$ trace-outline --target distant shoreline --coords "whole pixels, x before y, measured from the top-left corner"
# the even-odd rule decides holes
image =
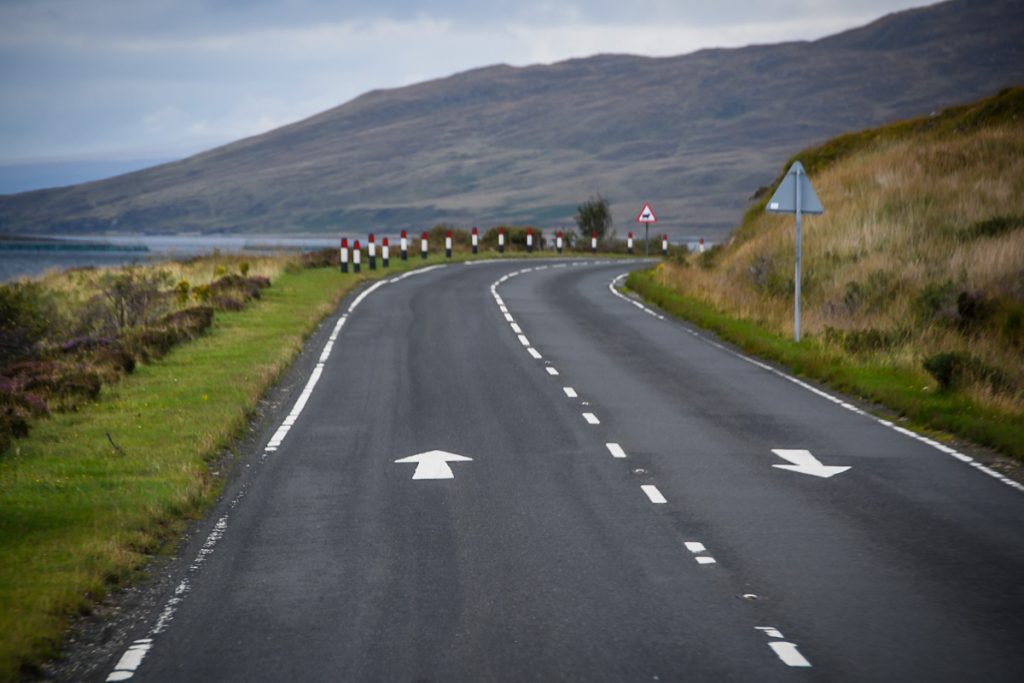
[[[149,247],[143,244],[117,244],[100,241],[82,241],[48,237],[13,235],[0,235],[0,251],[62,251],[75,252],[127,252],[131,253],[150,252]]]

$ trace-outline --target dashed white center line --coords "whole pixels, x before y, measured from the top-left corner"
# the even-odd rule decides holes
[[[799,652],[796,643],[773,641],[768,644],[775,653],[787,666],[794,667],[812,667],[811,663]]]
[[[706,548],[703,543],[697,542],[685,542],[685,547],[692,553],[701,553],[706,552]]]
[[[552,376],[556,376],[560,374],[559,373],[557,369],[553,367],[546,367],[545,369],[548,374]]]
[[[507,322],[512,323],[514,322],[514,318],[508,313],[507,312],[503,314]]]
[[[586,412],[582,414],[583,417],[589,424],[594,425],[600,424],[599,420],[594,413]]]
[[[614,458],[626,458],[627,455],[621,446],[617,443],[605,443],[606,447]]]
[[[578,395],[574,388],[570,387],[563,387],[563,391],[567,397],[572,398],[577,398]]]
[[[522,330],[519,325],[514,322],[510,321],[511,327],[513,331],[517,334],[522,334]]]
[[[665,504],[667,501],[655,485],[642,485],[641,487],[643,491],[647,496],[652,504]]]
[[[798,647],[795,643],[777,640],[773,640],[768,643],[770,647],[783,663],[791,667],[801,667],[806,668],[812,666],[810,662],[798,651]],[[780,639],[784,637],[780,630],[774,627],[759,626],[754,628],[771,638]]]
[[[536,349],[532,347],[528,347],[527,352],[535,359],[542,359],[543,357]]]
[[[698,564],[704,565],[711,564],[715,564],[716,560],[710,556],[698,556],[694,558]]]
[[[525,347],[529,347],[530,343],[528,339],[525,335],[521,334],[518,334],[518,338],[521,344]]]

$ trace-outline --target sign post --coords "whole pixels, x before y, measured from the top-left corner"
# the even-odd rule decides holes
[[[795,256],[794,338],[798,343],[801,338],[801,304],[802,218],[803,214],[823,214],[824,210],[813,188],[801,163],[797,160],[791,167],[769,202],[766,211],[776,213],[795,213]]]
[[[649,257],[649,225],[658,221],[649,204],[645,203],[641,212],[637,217],[637,222],[645,224],[645,257]]]

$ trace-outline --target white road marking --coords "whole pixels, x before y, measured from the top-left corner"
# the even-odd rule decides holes
[[[787,465],[774,464],[773,467],[796,472],[822,478],[828,478],[852,469],[848,466],[828,466],[823,464],[809,451],[801,449],[772,449],[772,452],[791,463]]]
[[[755,629],[761,631],[766,635],[770,637],[782,639],[783,635],[777,628],[773,627],[755,627]]]
[[[138,639],[127,649],[115,666],[114,670],[107,677],[106,681],[123,681],[131,678],[152,646],[152,638]]]
[[[589,424],[594,425],[600,424],[599,420],[594,413],[586,412],[582,414],[583,417]]]
[[[614,458],[626,458],[627,455],[621,446],[617,443],[605,443],[606,447]]]
[[[557,376],[559,373],[557,369],[549,366],[545,368],[545,369],[549,375],[553,376]]]
[[[525,335],[521,334],[518,334],[518,338],[521,344],[525,347],[529,347],[530,343],[528,339]]]
[[[512,323],[514,322],[514,318],[508,313],[506,312],[505,311],[504,316],[507,322]]]
[[[567,397],[572,398],[577,398],[578,395],[574,388],[570,387],[563,387],[563,391]]]
[[[697,542],[685,542],[684,544],[687,549],[692,553],[702,553],[706,552],[706,548],[703,543]]]
[[[794,667],[812,667],[811,663],[798,651],[798,647],[795,643],[780,641],[771,641],[769,646],[775,653],[787,666]]]
[[[393,462],[398,463],[417,463],[412,479],[416,480],[425,479],[454,479],[454,474],[447,462],[465,462],[472,461],[472,458],[440,450],[430,451],[398,459]]]
[[[522,334],[523,332],[519,325],[514,322],[511,322],[510,325],[515,334]]]
[[[665,504],[667,501],[655,485],[642,485],[641,487],[643,491],[647,496],[652,504]]]
[[[706,565],[707,564],[715,564],[716,560],[710,556],[698,556],[694,558],[698,564]]]
[[[744,361],[782,378],[849,411],[867,418],[879,424],[931,447],[956,459],[1018,491],[1024,492],[1024,485],[981,463],[969,456],[935,440],[899,426],[890,421],[875,416],[845,401],[763,362],[745,355],[712,340],[694,330],[684,328],[685,332],[705,343],[722,350]],[[628,274],[624,273],[614,279],[609,286],[610,291],[616,296],[630,303],[635,303],[617,291],[613,286]],[[665,320],[664,316],[655,314],[661,320]]]
[[[541,360],[543,357],[536,349],[532,347],[528,347],[527,350],[530,355],[535,359]]]

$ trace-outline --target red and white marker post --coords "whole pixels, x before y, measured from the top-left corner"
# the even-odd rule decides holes
[[[592,234],[591,245],[592,253],[596,254],[597,250],[598,240],[596,230]]]
[[[505,235],[504,228],[499,228],[498,239],[498,248],[499,254],[504,254],[505,248]]]
[[[428,237],[426,232],[423,232],[421,236],[421,255],[422,259],[426,259],[428,256]]]
[[[447,233],[445,240],[445,250],[446,258],[449,259],[452,257],[452,232],[449,230]]]
[[[390,254],[389,239],[384,236],[382,246],[382,268],[389,268],[389,258]]]
[[[353,252],[353,272],[358,273],[360,272],[361,256],[361,252],[360,243],[357,239],[354,243]]]
[[[375,237],[373,233],[370,233],[367,246],[368,252],[369,266],[371,271],[376,270],[376,248]]]
[[[342,273],[349,273],[349,247],[347,238],[343,237],[340,244],[340,269]]]
[[[472,254],[477,254],[478,252],[479,238],[477,226],[472,228],[471,243],[472,241]]]
[[[705,250],[704,239],[700,237],[698,245],[698,251],[703,254]]]
[[[563,235],[562,231],[558,231],[556,237],[556,249],[559,254],[562,254],[564,245],[563,239]]]
[[[667,234],[663,234],[662,241],[662,255],[667,258],[668,255],[669,243]]]
[[[633,233],[629,231],[627,239],[627,249],[629,255],[633,255],[634,251]]]
[[[534,240],[533,235],[532,228],[527,228],[527,234],[526,238],[527,252],[532,254],[533,250]]]
[[[407,232],[402,229],[400,239],[400,256],[403,261],[407,260],[408,256],[408,245]]]

